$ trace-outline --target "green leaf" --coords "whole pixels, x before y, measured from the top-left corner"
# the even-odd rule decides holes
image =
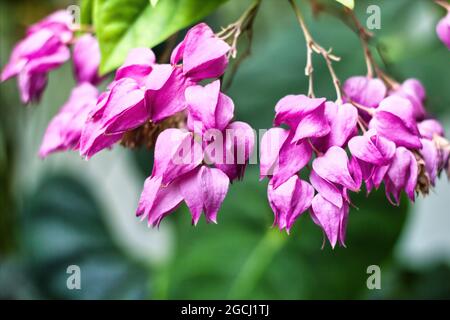
[[[338,2],[350,9],[353,10],[354,8],[354,0],[335,0]]]
[[[81,10],[80,16],[81,24],[84,25],[88,25],[92,24],[93,5],[94,1],[95,0],[81,0],[80,6]]]
[[[152,6],[149,0],[94,0],[94,24],[100,45],[102,57],[100,68],[101,75],[112,71],[122,64],[130,49],[137,47],[152,47],[164,41],[174,33],[198,21],[209,14],[227,0],[166,0],[158,2],[158,6]]]

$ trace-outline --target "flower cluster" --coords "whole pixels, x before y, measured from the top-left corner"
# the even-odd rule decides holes
[[[9,61],[2,71],[1,78],[2,82],[11,78],[17,76],[22,101],[27,104],[39,100],[47,84],[49,71],[56,69],[70,59],[70,50],[69,46],[73,43],[74,66],[75,76],[79,83],[87,82],[96,83],[100,80],[97,74],[97,69],[100,59],[100,54],[97,41],[92,35],[87,34],[79,38],[75,39],[74,34],[74,27],[72,23],[73,18],[65,9],[52,14],[28,28],[26,33],[26,37],[17,44],[13,50]]]
[[[99,56],[97,60],[98,44],[92,36],[85,35],[77,39],[74,48],[75,75],[79,83],[66,103],[48,126],[40,150],[40,156],[45,157],[51,153],[64,150],[79,150],[81,156],[88,158],[121,140],[128,133],[149,123],[156,124],[182,113],[186,119],[186,129],[168,128],[160,133],[156,142],[154,168],[151,176],[146,181],[139,205],[138,215],[148,219],[149,225],[158,225],[163,217],[173,210],[184,200],[192,212],[192,221],[196,225],[203,210],[208,221],[215,222],[218,210],[227,192],[230,181],[242,178],[246,164],[253,150],[254,133],[250,126],[242,122],[231,122],[234,112],[234,105],[231,99],[220,91],[221,83],[217,80],[203,87],[198,82],[219,77],[224,73],[228,63],[229,45],[217,37],[206,24],[201,23],[189,30],[184,39],[173,51],[169,64],[158,64],[152,49],[138,48],[131,50],[125,62],[116,72],[114,79],[100,95],[94,85],[102,79],[98,76]]]
[[[234,105],[231,99],[220,91],[220,80],[216,81],[203,87],[199,85],[188,87],[185,92],[188,110],[187,130],[177,129],[167,129],[158,136],[155,147],[155,157],[153,170],[151,176],[146,180],[139,204],[137,215],[143,219],[147,219],[149,225],[157,226],[165,216],[172,212],[184,201],[190,209],[192,217],[192,223],[196,225],[203,211],[208,222],[216,223],[217,213],[227,193],[230,181],[242,178],[246,164],[253,151],[255,136],[251,127],[243,122],[231,122],[234,111]]]
[[[427,118],[424,106],[425,90],[419,81],[411,79],[388,90],[383,80],[364,77],[352,77],[346,81],[343,87],[346,98],[345,103],[335,103],[322,98],[312,98],[302,95],[289,95],[280,100],[275,108],[274,126],[285,125],[289,128],[275,127],[266,132],[261,141],[261,178],[269,177],[268,198],[275,215],[274,224],[288,232],[297,218],[308,209],[314,222],[322,228],[333,247],[338,243],[345,246],[345,233],[351,200],[348,192],[359,192],[364,181],[368,194],[384,182],[387,197],[391,203],[399,205],[401,190],[414,202],[416,191],[426,193],[442,170],[449,170],[449,156],[450,150],[441,125],[435,120]],[[310,164],[309,182],[300,179],[297,173]]]

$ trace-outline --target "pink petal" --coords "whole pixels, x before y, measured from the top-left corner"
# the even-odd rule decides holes
[[[445,135],[444,130],[442,126],[437,120],[433,119],[428,119],[423,121],[418,124],[418,128],[421,136],[428,139],[432,140],[434,136],[434,135],[443,136]]]
[[[179,176],[192,170],[200,164],[203,158],[201,147],[193,140],[193,134],[179,129],[170,128],[172,129],[167,129],[160,133],[155,144],[154,165],[152,175],[152,177],[163,177],[162,183],[165,184],[169,183]]]
[[[78,83],[89,82],[93,84],[97,84],[102,79],[99,77],[98,70],[99,66],[101,57],[100,56],[100,51],[99,44],[96,38],[89,34],[85,34],[77,39],[73,48],[73,59],[74,65],[75,77]]]
[[[154,226],[158,226],[163,218],[177,208],[183,199],[179,191],[179,186],[175,183],[166,186],[162,186],[160,177],[147,178],[145,182],[143,192],[142,192],[137,211],[137,216],[141,216],[142,220],[146,218],[148,219],[148,224]]]
[[[130,51],[123,65],[116,71],[115,80],[116,81],[123,78],[131,78],[137,81],[141,87],[146,83],[146,77],[152,72],[153,66],[156,62],[155,56],[152,50],[148,48],[135,48]]]
[[[310,182],[314,188],[322,197],[330,202],[337,207],[341,208],[343,204],[343,200],[341,192],[338,188],[331,183],[323,179],[312,169],[309,178]]]
[[[163,66],[159,65],[158,67],[155,66],[146,83],[146,103],[149,107],[151,111],[151,118],[154,122],[158,122],[183,110],[187,107],[184,95],[185,89],[193,84],[189,80],[185,78],[180,68],[174,68],[165,65]]]
[[[295,135],[292,142],[295,143],[302,139],[309,138],[313,138],[322,137],[326,135],[330,132],[330,127],[326,118],[324,114],[325,106],[321,105],[320,107],[302,117],[297,126],[295,130]]]
[[[276,113],[274,121],[274,125],[277,126],[283,123],[295,128],[302,117],[312,112],[323,105],[327,99],[323,98],[310,98],[304,95],[288,95],[280,100],[275,107],[275,111]]]
[[[315,172],[322,178],[330,182],[338,184],[343,186],[353,191],[359,191],[359,186],[358,182],[353,179],[349,171],[349,163],[348,158],[346,152],[340,147],[332,146],[324,155],[317,158],[313,161],[312,166]]]
[[[216,37],[212,30],[204,23],[200,23],[190,29],[182,43],[174,51],[171,58],[172,64],[179,62],[181,55],[183,60],[183,73],[195,81],[211,78],[215,78],[222,75],[228,64],[228,59],[226,55],[230,49],[230,46],[222,40]]]
[[[332,146],[342,147],[348,140],[352,136],[357,132],[356,125],[357,127],[358,111],[353,105],[349,104],[338,105],[332,102],[326,102],[325,112],[326,116],[330,124],[331,129],[329,134],[326,138],[326,144],[325,142],[326,149]]]
[[[317,194],[312,201],[312,205],[311,216],[314,222],[322,228],[328,239],[333,249],[338,241],[344,246],[346,225],[347,225],[348,211],[349,209],[347,204],[343,205],[341,209],[335,206],[324,198],[319,194]]]
[[[187,88],[185,92],[186,101],[188,106],[188,127],[192,132],[194,129],[194,123],[199,121],[204,131],[210,129],[217,129],[221,131],[225,129],[233,117],[234,109],[233,101],[227,96],[221,93],[220,92],[220,81],[217,80],[205,86],[192,86]]]
[[[245,122],[236,121],[229,124],[225,131],[225,139],[224,150],[221,161],[214,160],[215,167],[216,167],[224,172],[229,178],[232,181],[236,179],[242,179],[245,172],[246,165],[253,154],[256,136],[255,131]]]
[[[300,215],[310,207],[314,194],[314,188],[306,182],[299,179],[297,175],[294,175],[276,189],[271,181],[268,187],[268,195],[269,203],[275,215],[274,225],[278,226],[280,230],[286,229],[288,233],[296,220]]]
[[[436,27],[436,31],[439,38],[447,47],[450,51],[450,11],[445,17],[440,20]]]
[[[433,186],[434,186],[438,171],[439,164],[440,160],[439,156],[439,152],[434,142],[430,140],[425,139],[421,139],[422,145],[423,146],[420,152],[425,162],[425,167],[428,174],[431,182]]]
[[[301,169],[307,165],[311,158],[312,154],[312,150],[310,144],[306,141],[299,143],[292,143],[292,133],[286,140],[280,150],[279,158],[278,163],[278,167],[275,165],[272,181],[275,189],[286,181],[292,176],[298,173]]]
[[[279,165],[279,158],[280,150],[289,135],[289,131],[281,128],[271,128],[262,136],[260,144],[260,175],[261,179],[267,176],[271,176],[277,169]]]
[[[217,223],[217,213],[228,191],[229,183],[229,179],[225,173],[220,170],[215,168],[210,168],[203,165],[201,174],[202,178],[202,185],[203,195],[204,209],[206,217],[208,222]]]
[[[366,77],[360,76],[356,76],[350,78],[346,80],[344,84],[343,89],[347,97],[356,102],[367,107],[376,108],[378,105],[384,98],[386,96],[387,90],[383,82],[379,79],[373,79]]]
[[[397,116],[388,112],[380,111],[375,114],[373,119],[369,122],[369,128],[373,128],[377,131],[379,135],[385,138],[394,142],[398,146],[402,146],[413,149],[420,149],[421,145],[420,140],[417,134],[407,127],[403,120]]]
[[[394,143],[382,137],[377,136],[375,130],[370,130],[362,136],[358,136],[354,137],[349,141],[348,145],[352,155],[359,159],[374,165],[383,166],[388,164],[394,155],[396,147]]]
[[[85,83],[78,86],[73,89],[69,99],[61,109],[57,115],[53,118],[48,127],[45,134],[40,148],[39,155],[43,158],[56,151],[73,149],[78,146],[82,130],[89,113],[95,105],[98,93],[97,89],[89,83]]]

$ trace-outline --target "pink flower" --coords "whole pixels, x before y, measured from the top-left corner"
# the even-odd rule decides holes
[[[374,128],[379,135],[393,141],[398,146],[414,149],[420,149],[422,146],[420,140],[420,135],[415,118],[414,119],[413,107],[410,101],[404,98],[397,96],[390,96],[382,101],[377,109],[376,109],[373,117],[369,124],[369,128]]]
[[[395,153],[396,149],[395,143],[387,139],[377,135],[375,130],[371,129],[362,136],[353,137],[348,143],[349,149],[354,157],[358,159],[362,172],[363,179],[365,180],[367,187],[369,193],[372,187],[372,178],[374,171],[381,167],[389,165]]]
[[[299,216],[311,206],[311,203],[314,196],[314,188],[308,183],[299,179],[297,175],[294,175],[276,189],[271,181],[268,187],[268,195],[269,203],[275,215],[274,225],[277,225],[280,230],[286,229],[288,234],[294,223]]]
[[[50,123],[46,131],[40,148],[39,155],[43,158],[54,152],[59,151],[73,150],[78,148],[82,130],[89,114],[95,106],[98,93],[95,87],[88,83],[82,83],[73,89],[69,99]]]
[[[139,86],[136,81],[130,78],[124,78],[115,82],[108,92],[102,94],[99,98],[95,107],[90,114],[83,129],[82,136],[80,142],[80,154],[88,159],[104,148],[108,148],[121,139],[125,131],[136,128],[146,122],[149,118],[149,112],[145,103],[144,98],[145,93]]]
[[[261,178],[270,177],[273,188],[277,188],[284,183],[308,164],[312,155],[312,149],[308,141],[303,141],[295,144],[293,141],[294,132],[280,128],[272,128],[265,133],[261,140],[260,174]]]
[[[304,95],[288,95],[280,100],[275,107],[275,114],[274,125],[286,124],[289,125],[291,130],[294,134],[292,138],[292,142],[295,143],[303,139],[315,137],[322,137],[326,135],[331,131],[327,120],[325,116],[325,98],[309,98]]]
[[[87,82],[94,84],[98,84],[102,80],[98,73],[98,70],[100,62],[100,50],[98,42],[96,38],[89,34],[86,34],[78,38],[77,37],[73,50],[73,57],[75,77],[78,83]]]
[[[330,129],[329,133],[323,137],[312,139],[314,146],[324,153],[332,146],[343,147],[351,137],[357,134],[358,111],[352,104],[346,103],[341,105],[335,104],[337,103],[327,101],[325,105],[325,116],[328,122]]]
[[[27,32],[26,37],[17,44],[13,50],[9,62],[4,68],[1,75],[1,81],[5,81],[11,77],[18,76],[18,83],[21,95],[21,99],[24,103],[28,103],[39,100],[47,83],[47,76],[48,72],[60,66],[70,58],[70,51],[67,46],[68,42],[72,39],[72,32],[70,26],[72,19],[71,15],[65,11],[58,11],[40,22],[30,27]]]
[[[426,98],[425,88],[423,86],[417,79],[408,79],[396,90],[390,93],[391,96],[399,96],[407,99],[410,101],[413,108],[413,116],[416,120],[420,120],[425,117],[426,113],[423,103]]]
[[[341,208],[336,206],[324,198],[321,194],[317,194],[312,201],[311,216],[312,220],[319,226],[322,228],[333,249],[338,241],[341,246],[345,246],[345,238],[349,209],[348,204],[344,202]]]
[[[448,48],[450,51],[450,12],[448,12],[446,16],[440,20],[436,27],[436,31],[439,38]]]
[[[392,162],[388,168],[384,179],[387,199],[395,205],[399,205],[401,191],[405,191],[411,201],[415,201],[415,193],[414,193],[417,182],[418,172],[418,165],[415,156],[407,149],[403,147],[398,147],[393,158]],[[394,198],[392,201],[391,194]]]
[[[343,86],[344,94],[345,92],[346,97],[357,103],[370,108],[376,108],[385,97],[387,93],[387,89],[383,82],[379,78],[374,78],[374,79],[362,76],[355,76],[346,80]]]
[[[171,57],[171,64],[175,65],[182,61],[182,70],[184,75],[194,81],[200,81],[204,79],[220,77],[224,72],[228,64],[228,58],[226,54],[230,51],[230,46],[222,40],[216,37],[214,33],[206,23],[200,23],[190,29],[187,33],[184,39],[174,50]]]
[[[328,182],[329,182],[355,192],[359,191],[361,184],[361,180],[362,178],[360,168],[356,160],[353,158],[349,162],[346,152],[341,147],[334,146],[329,148],[325,154],[315,159],[312,164],[313,171],[320,177]]]
[[[167,129],[159,135],[155,147],[155,157],[152,175],[146,180],[137,212],[138,216],[148,220],[149,225],[158,226],[162,219],[168,214],[174,211],[184,199],[191,212],[193,224],[197,224],[203,211],[208,222],[216,222],[218,211],[227,193],[230,181],[242,177],[247,162],[252,154],[255,136],[250,126],[242,122],[230,122],[233,117],[234,106],[231,99],[220,92],[220,84],[218,80],[205,86],[191,86],[186,91],[186,99],[188,107],[188,131],[179,129]],[[242,138],[235,141],[235,137]],[[227,157],[230,152],[232,157]]]

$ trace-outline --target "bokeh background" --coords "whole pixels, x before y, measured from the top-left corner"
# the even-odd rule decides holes
[[[131,151],[118,146],[110,151],[105,151],[86,162],[75,153],[57,154],[43,161],[36,156],[47,123],[67,98],[74,83],[71,64],[67,64],[51,73],[48,87],[40,104],[28,107],[21,106],[15,80],[0,84],[0,298],[25,299],[73,299],[212,299],[235,298],[264,299],[329,299],[450,298],[450,186],[443,175],[431,195],[410,205],[403,199],[401,208],[393,208],[385,199],[383,190],[367,198],[363,195],[354,197],[354,202],[360,209],[351,209],[347,235],[347,248],[331,249],[328,244],[322,249],[323,234],[306,213],[300,218],[289,236],[271,228],[273,216],[266,199],[267,181],[259,182],[257,165],[249,166],[244,182],[233,184],[219,214],[218,225],[208,225],[202,220],[197,227],[191,227],[188,209],[184,206],[164,220],[159,230],[149,228],[133,216],[144,180],[152,170],[152,153],[148,150]],[[264,0],[256,21],[252,56],[243,63],[228,93],[236,103],[236,118],[248,122],[256,129],[270,128],[275,104],[285,94],[307,92],[307,81],[303,74],[305,59],[304,40],[287,1]],[[439,117],[450,132],[450,52],[438,41],[434,28],[445,11],[428,0],[398,0],[370,1],[356,0],[357,14],[364,22],[367,4],[378,4],[382,10],[381,30],[376,30],[377,41],[388,71],[400,81],[414,76],[422,80],[427,90],[429,111]],[[359,39],[338,19],[326,14],[313,18],[306,2],[300,2],[314,36],[324,47],[332,47],[343,60],[335,66],[341,80],[353,75],[366,73]],[[5,64],[14,43],[23,36],[25,27],[55,10],[75,3],[68,1],[2,0],[0,4],[0,65]],[[230,0],[205,20],[216,29],[236,20],[251,1]],[[316,57],[316,90],[322,95],[334,98],[331,82],[322,61]],[[80,265],[82,290],[68,290],[66,285],[68,265]],[[368,265],[380,265],[382,290],[368,290],[366,285]]]

